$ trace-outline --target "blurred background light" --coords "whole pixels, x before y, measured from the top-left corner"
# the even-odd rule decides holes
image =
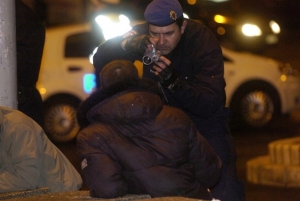
[[[214,18],[215,22],[223,24],[225,24],[227,21],[226,17],[221,15],[215,15]]]
[[[187,0],[188,4],[192,5],[196,4],[197,0]]]
[[[42,87],[41,87],[39,88],[38,89],[40,94],[42,95],[46,94],[46,90],[47,92],[46,88]]]
[[[281,79],[282,82],[285,82],[287,80],[287,76],[285,75],[281,75],[280,79]]]
[[[278,34],[279,34],[281,30],[279,24],[278,23],[274,21],[270,21],[270,23],[269,24],[273,32],[273,33]]]
[[[130,21],[128,17],[124,15],[121,14],[120,16],[119,14],[117,19],[115,19],[111,16],[105,15],[100,15],[95,18],[96,23],[99,25],[102,30],[105,40],[111,39],[111,38],[122,35],[131,30]]]
[[[242,33],[246,36],[250,37],[259,36],[262,34],[261,30],[257,25],[251,24],[244,24],[242,27]]]
[[[220,35],[224,35],[226,32],[226,30],[222,27],[218,27],[217,29],[217,33]]]
[[[93,50],[92,54],[89,55],[89,60],[92,65],[93,63],[93,57],[94,55],[97,51],[98,47],[97,47]]]
[[[189,19],[189,16],[185,13],[183,13],[184,18]]]

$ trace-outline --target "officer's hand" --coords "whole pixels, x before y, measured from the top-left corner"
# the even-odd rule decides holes
[[[149,44],[151,44],[150,39],[151,38],[147,35],[143,35],[137,34],[130,36],[126,38],[125,37],[124,43],[125,41],[124,50],[131,52],[137,53],[141,55],[145,55],[144,54]]]
[[[167,57],[162,56],[158,59],[160,60],[154,64],[153,68],[154,72],[162,86],[168,87],[171,84],[177,79],[177,76],[175,72],[174,73],[174,68],[172,64],[171,66],[171,61],[166,58]]]

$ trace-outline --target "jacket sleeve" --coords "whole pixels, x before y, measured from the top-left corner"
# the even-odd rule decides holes
[[[192,124],[192,126],[190,132],[190,162],[194,165],[195,169],[195,172],[197,180],[207,188],[211,188],[215,186],[219,181],[221,177],[222,163],[220,159],[213,150],[206,140],[196,129]]]
[[[181,88],[172,92],[165,90],[165,92],[177,101],[185,111],[203,118],[208,118],[217,111],[220,106],[224,106],[226,99],[225,90],[224,67],[222,51],[220,46],[214,35],[206,28],[202,28],[201,31],[198,31],[199,34],[188,35],[185,37],[190,38],[185,47],[186,49],[182,51],[183,57],[179,64],[175,61],[174,65],[180,65],[175,67],[179,72],[179,80],[184,83],[187,83]],[[190,51],[190,55],[186,54]]]
[[[106,41],[100,45],[98,47],[96,52],[93,57],[93,63],[94,67],[96,70],[96,72],[100,72],[103,67],[110,62],[117,59],[124,59],[129,60],[133,62],[138,58],[137,55],[133,54],[122,49],[121,44],[124,39],[122,35],[117,37],[113,38]]]
[[[117,37],[113,38],[106,41],[99,46],[98,45],[97,52],[94,54],[93,59],[93,64],[95,69],[96,81],[98,87],[98,89],[100,85],[99,74],[104,66],[110,62],[114,60],[121,59],[128,60],[132,62],[139,59],[136,55],[130,53],[122,49],[121,44],[124,39],[121,35]]]
[[[108,40],[101,44],[97,49],[97,51],[93,57],[93,61],[94,67],[96,70],[96,72],[100,72],[103,67],[108,63],[111,61],[118,59],[122,59],[129,60],[133,62],[136,60],[140,60],[142,59],[140,55],[128,52],[122,49],[121,45],[122,41],[126,38],[131,31],[130,31],[122,36],[118,36],[114,38]],[[148,33],[144,30],[149,26],[145,23],[134,26],[131,30],[136,33],[144,34]]]
[[[4,169],[0,169],[0,193],[7,192],[34,189],[38,186],[38,184],[40,177],[40,171],[42,167],[42,156],[39,150],[40,150],[41,142],[38,142],[33,130],[25,124],[20,124],[10,128],[4,130],[6,138],[2,139],[2,143],[10,143],[4,146],[10,148],[1,152],[4,165]]]
[[[113,198],[126,195],[128,191],[126,183],[121,174],[121,167],[113,157],[113,154],[105,143],[101,141],[101,138],[97,137],[95,133],[91,134],[91,132],[86,133],[87,129],[89,129],[92,127],[87,127],[80,132],[77,137],[77,150],[81,163],[83,178],[86,184],[90,190],[90,194],[92,197],[109,198]]]

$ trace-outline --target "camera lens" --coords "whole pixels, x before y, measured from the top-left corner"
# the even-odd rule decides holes
[[[146,65],[150,65],[152,63],[152,59],[148,56],[144,56],[143,59],[143,63]]]

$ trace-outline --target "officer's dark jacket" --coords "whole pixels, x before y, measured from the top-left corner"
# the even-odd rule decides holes
[[[179,108],[186,112],[197,126],[197,128],[204,136],[209,138],[211,127],[215,128],[217,124],[227,124],[228,109],[225,106],[226,97],[225,94],[225,87],[223,57],[221,48],[217,40],[211,31],[205,26],[197,22],[188,19],[188,23],[184,33],[179,43],[170,55],[165,56],[171,60],[172,64],[175,68],[181,82],[185,83],[184,87],[173,92],[165,88],[164,91],[168,104]],[[94,57],[94,66],[99,73],[103,66],[113,59],[127,59],[132,61],[141,60],[141,56],[130,53],[123,50],[120,45],[123,37],[119,37],[107,41],[98,47],[98,50]],[[156,80],[155,75],[149,71],[152,66],[144,66],[143,71],[143,77]],[[142,34],[148,34],[148,24],[143,24],[132,28]]]
[[[135,82],[131,80],[110,87],[104,90],[98,90],[82,103],[78,111],[78,121],[83,128],[77,136],[77,150],[81,160],[83,177],[90,190],[91,196],[96,197],[109,198],[121,196],[128,194],[149,194],[153,197],[172,196],[180,196],[207,199],[211,199],[205,188],[210,188],[217,184],[221,175],[221,164],[220,160],[203,136],[199,134],[189,117],[183,112],[177,108],[163,105],[160,97],[152,82],[144,81]]]

